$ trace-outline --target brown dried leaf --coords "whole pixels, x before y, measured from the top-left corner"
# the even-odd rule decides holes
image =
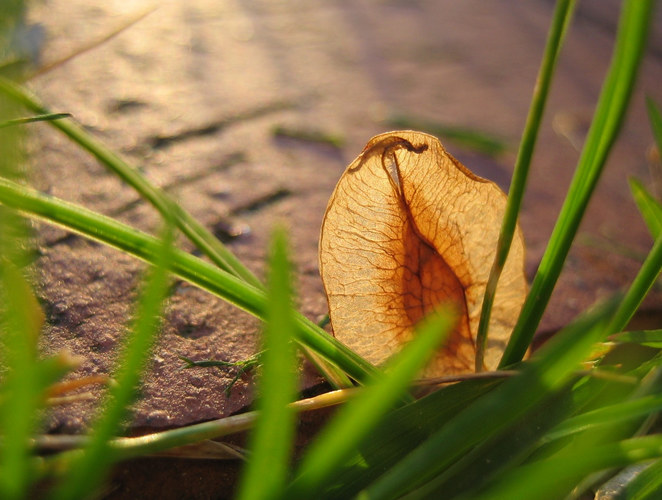
[[[476,335],[485,287],[493,260],[507,196],[493,183],[476,176],[446,152],[437,138],[420,132],[398,131],[379,135],[370,140],[364,150],[348,167],[340,179],[327,207],[320,238],[320,269],[329,304],[329,313],[335,336],[371,362],[381,364],[411,338],[414,324],[439,303],[451,301],[462,314],[456,329],[424,373],[429,376],[467,372],[473,369]],[[498,287],[491,318],[485,364],[488,369],[496,368],[523,303],[526,291],[523,240],[518,229]]]

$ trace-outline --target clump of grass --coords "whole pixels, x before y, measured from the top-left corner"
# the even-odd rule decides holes
[[[293,309],[286,236],[275,232],[269,267],[269,283],[265,287],[224,245],[134,168],[65,117],[51,113],[13,79],[0,79],[0,151],[0,196],[0,334],[4,371],[0,393],[0,497],[25,498],[37,480],[51,480],[55,498],[83,498],[93,493],[114,462],[201,441],[255,426],[251,441],[252,452],[239,489],[239,498],[430,498],[485,499],[574,498],[605,479],[609,472],[647,459],[655,462],[626,487],[630,499],[658,498],[661,494],[662,436],[651,431],[651,418],[662,409],[662,336],[660,331],[623,331],[662,269],[662,207],[638,182],[632,182],[633,196],[656,241],[626,293],[580,315],[531,359],[522,361],[548,300],[628,106],[651,18],[652,0],[627,0],[624,4],[612,63],[579,164],[555,229],[502,363],[512,369],[489,376],[471,377],[414,401],[407,389],[419,369],[450,327],[452,315],[444,311],[422,323],[418,336],[384,371],[379,371]],[[41,359],[37,349],[41,312],[28,283],[28,217],[56,224],[146,261],[150,265],[115,375],[117,381],[88,436],[66,441],[76,449],[41,458],[32,445],[45,439],[36,432],[47,391],[71,366],[62,358]],[[138,438],[117,438],[123,416],[131,403],[157,328],[170,274],[177,275],[265,321],[259,396],[254,412]],[[161,212],[165,229],[158,239],[116,221],[25,187],[20,176],[25,126],[33,120],[46,120],[134,188]],[[558,1],[530,113],[520,147],[497,256],[489,283],[495,288],[516,222],[531,158],[553,71],[575,1]],[[364,388],[339,390],[309,401],[296,402],[295,344],[313,353],[338,387],[348,386],[351,379]],[[336,415],[293,467],[294,412],[347,400],[352,400]],[[649,346],[646,360],[628,364],[616,358],[619,344]],[[172,247],[175,230],[181,231],[210,259],[211,264]],[[662,150],[662,118],[655,103],[647,103],[658,146]],[[488,325],[490,294],[488,290],[481,324]]]

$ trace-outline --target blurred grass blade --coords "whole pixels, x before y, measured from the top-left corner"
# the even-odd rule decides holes
[[[645,416],[662,410],[662,395],[656,394],[597,409],[568,419],[545,435],[542,441],[547,442],[581,432],[594,428],[628,420],[638,417]]]
[[[654,435],[600,445],[578,451],[573,448],[564,453],[560,453],[551,458],[523,466],[503,476],[492,488],[477,496],[463,497],[475,500],[529,500],[533,498],[537,500],[554,500],[565,497],[578,482],[592,473],[615,467],[621,467],[662,456],[662,435]]]
[[[294,322],[292,306],[292,279],[287,249],[287,240],[284,230],[279,230],[273,235],[269,265],[266,320],[263,337],[262,369],[258,388],[259,394],[256,406],[259,413],[251,439],[249,462],[244,469],[238,498],[242,500],[256,500],[278,497],[285,486],[289,469],[295,429],[295,416],[293,408],[287,406],[296,398],[297,386],[297,360],[293,340]]]
[[[548,495],[553,498],[579,498],[592,484],[602,482],[611,475],[608,469],[595,465],[604,458],[600,455],[590,457],[597,447],[601,447],[606,457],[615,452],[608,447],[620,448],[621,444],[631,442],[627,438],[649,428],[647,424],[656,413],[656,408],[660,403],[660,383],[662,371],[650,363],[643,363],[627,373],[640,377],[639,383],[632,386],[623,385],[619,388],[610,383],[605,384],[599,391],[604,393],[596,398],[597,406],[591,405],[587,406],[588,411],[573,418],[562,424],[549,437],[563,438],[564,432],[577,431],[566,434],[567,438],[546,447],[547,452],[553,449],[553,454],[543,453],[530,462],[547,472],[557,474],[558,460],[565,461],[570,465],[575,460],[576,469],[571,465],[567,470],[563,470],[566,464],[560,468],[559,481],[555,483],[552,489],[557,495],[535,492],[534,497]],[[619,467],[628,465],[639,460],[634,453],[628,458],[622,455],[609,465]],[[645,453],[654,451],[649,449]],[[528,465],[521,468],[527,469]]]
[[[602,425],[590,427],[581,432],[570,437],[566,442],[571,441],[570,445],[556,455],[562,456],[580,450],[590,450],[608,443],[617,443],[621,440],[630,438],[648,432],[656,418],[656,412],[641,416],[636,414],[636,406],[630,418],[618,419],[606,422]],[[641,363],[628,373],[641,377],[639,383],[633,386],[632,390],[620,394],[616,399],[612,399],[612,404],[627,404],[652,395],[659,395],[662,387],[662,370],[659,366],[659,355],[647,362]],[[616,470],[590,470],[588,474],[573,484],[570,495],[572,499],[578,498],[595,483],[604,483]],[[618,465],[618,467],[630,465],[631,461]],[[613,386],[608,386],[609,391],[612,392]]]
[[[0,431],[2,438],[0,453],[0,497],[10,499],[24,497],[30,482],[30,462],[29,439],[36,428],[39,416],[38,411],[43,401],[45,383],[51,382],[40,377],[40,368],[37,361],[37,343],[41,324],[38,318],[43,317],[42,313],[27,281],[15,265],[0,253],[0,300],[3,306],[0,310],[0,324],[3,367],[2,389],[0,393]],[[6,219],[7,210],[0,206],[0,219]],[[0,223],[0,231],[7,228],[6,224]]]
[[[515,231],[525,189],[529,170],[540,126],[559,53],[563,44],[564,36],[573,14],[576,3],[574,0],[562,0],[557,2],[543,57],[521,141],[510,187],[495,256],[486,287],[477,334],[476,345],[475,370],[480,372],[483,368],[484,352],[487,340],[492,306],[497,289],[497,285],[507,259]]]
[[[403,457],[423,442],[451,419],[459,412],[475,400],[503,382],[503,379],[491,379],[483,378],[468,380],[444,387],[412,403],[399,408],[389,413],[382,423],[372,429],[369,440],[363,443],[334,479],[333,483],[329,488],[329,498],[351,498],[382,474],[386,470],[392,467]],[[328,497],[320,495],[323,499]]]
[[[42,114],[30,117],[18,118],[1,122],[0,123],[0,129],[7,127],[12,126],[31,123],[35,122],[55,120],[66,118],[72,116],[68,113],[50,113],[48,114]]]
[[[31,217],[38,218],[104,243],[153,264],[161,244],[157,239],[119,222],[76,205],[40,193],[0,177],[0,203],[22,211]],[[173,248],[170,271],[185,280],[231,303],[263,320],[266,306],[266,298],[263,291],[248,284],[239,278],[187,253]],[[302,315],[295,314],[296,340],[337,366],[354,379],[364,384],[380,372],[372,365]]]
[[[105,475],[115,459],[109,442],[120,430],[121,423],[135,397],[140,378],[151,355],[151,349],[160,326],[163,304],[167,294],[169,282],[167,270],[170,266],[173,244],[173,228],[168,220],[155,257],[155,266],[151,268],[140,296],[131,331],[125,340],[120,360],[116,368],[115,385],[111,387],[103,412],[94,426],[89,444],[81,452],[73,452],[68,471],[54,494],[54,498],[61,499],[82,498],[94,491]],[[66,461],[66,457],[60,457],[61,461]]]
[[[508,379],[492,391],[471,404],[458,414],[437,432],[366,489],[361,499],[387,499],[396,498],[432,479],[459,459],[473,447],[511,424],[536,405],[567,383],[579,365],[591,351],[594,345],[605,336],[605,328],[614,304],[608,303],[584,315],[560,332],[541,349],[536,357],[524,367],[520,375]],[[412,498],[420,498],[413,493]]]
[[[210,233],[189,214],[173,202],[171,198],[161,190],[150,183],[138,170],[127,163],[103,144],[94,138],[81,127],[69,120],[56,120],[49,123],[69,137],[74,142],[97,158],[100,162],[133,188],[144,198],[148,201],[165,217],[173,216],[179,229],[204,253],[218,266],[256,287],[262,286],[259,280],[217,239]],[[34,97],[25,89],[7,80],[0,78],[0,92],[34,112],[41,114],[50,114],[48,110]]]
[[[612,60],[582,154],[562,208],[528,295],[501,362],[501,367],[505,367],[521,360],[528,348],[549,300],[591,196],[599,178],[608,155],[622,125],[643,54],[652,14],[653,0],[626,0],[622,8],[616,43]]]
[[[32,79],[48,72],[65,64],[79,56],[96,48],[104,44],[134,25],[156,10],[157,6],[150,6],[122,21],[122,23],[110,32],[105,34],[99,38],[88,42],[81,46],[75,48],[73,52],[62,57],[56,60],[51,61],[39,67],[35,70],[27,75],[25,79]]]
[[[27,279],[29,258],[27,251],[28,228],[24,220],[12,209],[0,205],[0,351],[2,371],[0,392],[0,497],[9,499],[22,498],[26,495],[31,479],[29,440],[38,423],[40,406],[43,402],[43,390],[37,358],[39,335],[44,317]],[[20,181],[24,165],[25,153],[23,146],[25,138],[23,129],[16,127],[0,130],[0,174]],[[24,111],[15,104],[0,96],[0,118],[13,119],[22,115]],[[6,9],[5,14],[9,17],[16,6]],[[5,47],[0,39],[0,50]]]
[[[637,474],[625,487],[624,492],[624,496],[629,500],[656,500],[662,497],[662,460],[658,460]]]
[[[630,342],[657,348],[662,348],[662,329],[656,330],[642,330],[628,331],[615,334],[609,337],[610,341],[623,343]]]
[[[423,321],[410,343],[389,362],[383,379],[365,387],[364,392],[345,406],[324,429],[303,458],[295,479],[290,488],[283,497],[288,499],[301,498],[313,498],[326,486],[342,463],[349,458],[364,439],[369,435],[373,428],[396,403],[401,400],[401,396],[413,379],[431,358],[440,343],[450,331],[456,318],[449,308],[443,308]]]
[[[547,398],[535,407],[508,426],[479,443],[432,480],[419,488],[405,498],[453,498],[469,491],[477,490],[483,485],[489,483],[520,464],[529,456],[543,434],[571,412],[573,404],[570,388],[566,386],[560,391]]]
[[[629,181],[632,195],[641,214],[653,238],[656,239],[662,234],[662,204],[657,200],[647,191],[639,180],[632,178]]]

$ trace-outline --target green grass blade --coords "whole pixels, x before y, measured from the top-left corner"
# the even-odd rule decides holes
[[[362,499],[387,499],[396,498],[432,479],[459,459],[473,447],[499,432],[519,418],[545,398],[566,384],[581,362],[590,352],[594,344],[604,338],[606,325],[614,304],[609,303],[582,317],[557,334],[522,371],[519,375],[506,380],[494,390],[467,407],[437,432],[364,491]]]
[[[584,213],[601,173],[608,155],[621,127],[632,92],[644,50],[653,8],[653,0],[627,0],[623,5],[614,53],[588,136],[564,203],[519,318],[499,366],[504,367],[520,361],[528,348],[552,293]]]
[[[595,472],[616,467],[621,467],[662,456],[662,435],[654,435],[601,445],[579,451],[574,448],[565,453],[559,454],[549,459],[523,466],[503,476],[495,486],[479,495],[467,497],[473,500],[528,500],[532,498],[543,500],[554,500],[565,497],[582,479]]]
[[[453,325],[455,318],[449,309],[443,308],[437,313],[426,319],[418,328],[413,340],[390,362],[383,379],[365,388],[364,392],[345,406],[325,428],[303,458],[295,479],[283,498],[312,498],[328,484],[338,467],[354,453],[357,447],[370,433],[373,428],[399,400],[411,381],[430,358],[441,341],[446,337]]]
[[[44,317],[27,279],[29,258],[26,251],[28,231],[25,221],[9,208],[0,206],[0,351],[2,370],[0,381],[0,497],[10,499],[25,497],[31,481],[31,473],[29,440],[38,423],[38,411],[42,402],[43,390],[37,358],[39,333]],[[20,128],[0,130],[0,174],[19,180],[25,157],[22,145],[26,137]],[[0,95],[0,117],[11,119],[21,115],[23,110]]]
[[[628,331],[615,334],[609,337],[609,340],[615,342],[628,343],[636,343],[662,349],[662,329],[656,330],[642,330]]]
[[[47,114],[42,114],[30,117],[18,118],[4,121],[0,123],[0,129],[7,127],[31,123],[35,122],[56,120],[66,118],[72,116],[68,113],[51,113]]]
[[[487,340],[490,316],[498,282],[509,253],[523,199],[529,170],[537,138],[559,53],[563,44],[564,36],[573,14],[576,3],[574,0],[562,0],[557,2],[542,61],[527,118],[516,161],[494,260],[486,287],[477,334],[475,366],[476,371],[482,371],[484,352]]]
[[[40,324],[34,320],[42,314],[27,282],[21,272],[12,262],[2,261],[4,256],[0,254],[0,295],[3,305],[3,310],[0,316],[0,327],[2,342],[3,366],[7,371],[3,373],[2,388],[0,394],[0,431],[2,435],[2,441],[0,449],[0,497],[10,499],[23,497],[31,481],[29,439],[36,428],[38,420],[38,410],[43,402],[43,386],[37,361],[37,346]],[[5,225],[0,222],[0,230],[6,229]],[[4,218],[1,212],[0,218]]]
[[[42,219],[101,242],[151,263],[155,263],[155,257],[158,253],[159,241],[155,238],[114,220],[73,204],[39,193],[0,177],[0,203],[22,211],[31,217]],[[185,280],[229,302],[261,319],[265,317],[266,297],[263,291],[248,284],[239,278],[187,253],[175,249],[172,253],[171,272]],[[295,318],[297,341],[308,347],[358,381],[363,383],[375,376],[378,372],[376,368],[302,315],[296,313]]]
[[[645,416],[662,410],[662,395],[656,394],[593,410],[571,418],[566,420],[546,434],[543,440],[544,443],[598,427],[633,419],[633,418]]]
[[[609,333],[616,333],[624,330],[631,319],[634,315],[647,294],[654,284],[662,269],[662,235],[657,239],[635,278],[629,288],[613,317],[609,327]]]
[[[97,158],[103,164],[136,190],[141,196],[147,200],[164,216],[173,216],[179,229],[204,253],[217,265],[223,269],[241,278],[256,287],[262,286],[259,280],[217,239],[189,214],[174,203],[168,195],[152,184],[135,168],[131,166],[99,141],[94,138],[81,127],[69,120],[56,120],[49,123],[69,137],[74,142]],[[45,115],[50,113],[36,98],[23,88],[7,80],[0,78],[0,92],[34,112]]]
[[[629,180],[632,194],[636,204],[653,238],[656,239],[662,234],[662,206],[644,187],[641,182],[633,178]]]
[[[599,403],[607,401],[606,405],[579,415],[557,428],[557,437],[561,437],[564,432],[575,430],[570,437],[559,442],[565,446],[559,448],[559,443],[549,445],[557,452],[549,456],[539,455],[539,460],[532,462],[534,473],[539,466],[543,472],[558,474],[560,479],[553,487],[559,497],[565,497],[565,493],[572,490],[571,498],[576,498],[593,483],[603,481],[610,474],[595,465],[595,460],[602,460],[601,455],[591,457],[596,447],[603,448],[606,457],[614,452],[606,450],[615,444],[619,448],[621,440],[631,441],[630,437],[648,428],[653,414],[645,412],[647,406],[652,409],[659,405],[661,372],[659,367],[652,367],[646,362],[628,373],[641,378],[639,382],[628,390],[627,385],[618,388],[612,384],[604,385],[605,398],[601,397]],[[618,467],[632,463],[626,461],[613,464]],[[574,461],[568,470],[562,470]],[[558,467],[559,460],[565,465]]]
[[[658,460],[635,476],[626,486],[624,492],[624,497],[630,500],[655,500],[662,497],[662,460]]]
[[[568,387],[564,387],[561,391],[549,397],[501,431],[481,442],[456,461],[439,475],[412,493],[408,498],[454,498],[467,492],[477,490],[522,463],[531,453],[544,433],[556,424],[572,410],[572,396]]]
[[[359,447],[354,457],[348,461],[338,473],[329,489],[329,498],[352,498],[376,479],[386,470],[394,466],[400,459],[422,443],[463,409],[478,398],[496,387],[504,379],[490,379],[484,378],[464,381],[444,387],[423,398],[390,412],[382,423],[372,429],[369,440]],[[327,497],[319,495],[322,499]]]
[[[109,442],[120,431],[121,423],[134,399],[141,375],[150,356],[152,346],[161,323],[162,308],[167,294],[169,282],[167,270],[170,262],[173,242],[172,227],[168,223],[155,257],[156,263],[145,283],[139,301],[134,322],[130,333],[124,344],[122,355],[116,369],[115,379],[117,383],[109,390],[109,397],[102,415],[93,427],[92,438],[81,454],[75,452],[67,474],[62,480],[54,495],[56,499],[82,498],[91,493],[102,480],[115,459]]]
[[[296,352],[292,340],[294,325],[292,305],[291,274],[285,232],[281,230],[275,233],[272,242],[268,282],[268,301],[267,320],[263,335],[262,367],[259,385],[259,396],[256,404],[259,415],[251,438],[251,453],[241,481],[239,500],[259,500],[278,497],[285,486],[289,469],[295,426],[294,410],[287,405],[295,399],[297,390],[297,365]]]

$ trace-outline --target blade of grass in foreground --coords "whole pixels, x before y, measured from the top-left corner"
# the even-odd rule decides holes
[[[627,343],[625,342],[636,343],[657,348],[662,348],[662,329],[656,330],[642,330],[628,331],[615,334],[609,337],[610,341]]]
[[[370,431],[370,439],[361,445],[355,452],[354,456],[347,461],[329,486],[329,498],[353,498],[360,491],[398,462],[400,458],[410,452],[472,402],[498,385],[503,379],[477,378],[446,386],[414,402],[389,412],[383,421]],[[327,499],[324,495],[318,497]]]
[[[124,344],[123,352],[117,367],[115,378],[117,383],[109,390],[109,397],[102,415],[93,427],[91,440],[82,452],[73,452],[69,468],[54,495],[56,499],[82,498],[94,490],[104,477],[115,458],[109,442],[119,431],[122,420],[134,398],[141,375],[150,356],[152,346],[161,322],[162,307],[167,293],[169,281],[167,271],[171,257],[173,239],[172,228],[168,222],[155,258],[156,263],[145,283],[140,297],[132,330]],[[59,457],[60,464],[66,461],[66,457]]]
[[[0,305],[0,355],[2,359],[2,375],[0,393],[0,497],[11,499],[24,497],[31,481],[29,439],[37,424],[43,387],[40,387],[39,368],[37,360],[39,332],[43,322],[43,314],[25,276],[29,259],[25,250],[28,233],[25,221],[9,208],[0,206]],[[25,154],[21,146],[25,138],[19,128],[0,130],[0,174],[19,179]],[[15,104],[0,96],[0,115],[4,118],[20,116],[22,112]]]
[[[337,470],[351,455],[388,411],[401,399],[403,393],[416,375],[424,366],[451,329],[455,321],[455,315],[448,308],[443,308],[423,321],[412,341],[390,362],[382,380],[365,388],[363,393],[348,403],[324,429],[303,458],[295,479],[282,498],[292,499],[299,498],[314,498],[317,492],[324,488]]]
[[[295,428],[295,418],[294,409],[287,405],[295,399],[297,388],[297,360],[292,337],[294,328],[294,321],[292,307],[291,273],[287,249],[287,240],[283,229],[273,235],[269,264],[267,302],[267,319],[263,333],[262,369],[258,388],[259,394],[256,406],[259,413],[251,439],[249,463],[244,468],[238,498],[242,500],[260,500],[278,497],[285,486],[290,464],[291,451]]]
[[[460,458],[475,445],[496,434],[568,382],[580,364],[591,351],[595,343],[604,338],[606,325],[614,305],[610,302],[583,316],[561,331],[541,349],[536,357],[522,369],[521,374],[508,379],[492,391],[479,399],[458,414],[437,432],[366,489],[362,494],[361,499],[389,499],[396,498],[428,482]],[[406,498],[427,498],[424,490],[418,495],[415,491]]]
[[[111,246],[153,264],[159,248],[159,240],[110,218],[101,215],[84,208],[24,187],[0,177],[0,203],[22,211],[31,217],[57,224],[69,230]],[[174,249],[172,253],[171,272],[197,286],[229,302],[263,320],[267,300],[263,291],[248,284],[239,278],[187,253]],[[298,313],[295,317],[297,341],[311,349],[361,383],[368,381],[378,373],[376,368],[302,315]]]
[[[594,428],[604,426],[638,417],[643,417],[662,410],[662,395],[656,394],[646,396],[621,403],[604,407],[584,413],[568,419],[564,421],[544,436],[542,442],[546,443],[550,441],[588,430]]]
[[[2,128],[36,122],[45,121],[56,120],[66,118],[72,116],[68,113],[52,113],[48,114],[43,114],[30,117],[18,118],[1,122],[0,123],[0,129]]]
[[[635,476],[626,486],[624,492],[625,497],[629,500],[655,500],[662,497],[662,460],[658,460]]]
[[[482,371],[484,352],[487,340],[490,316],[498,282],[509,253],[524,195],[528,173],[554,72],[563,41],[576,4],[575,0],[562,0],[557,2],[533,96],[516,161],[494,260],[486,287],[477,334],[476,344],[475,371]]]
[[[557,393],[547,398],[514,422],[475,446],[441,473],[413,493],[414,498],[454,498],[467,492],[478,490],[481,485],[488,484],[506,471],[518,466],[529,455],[543,433],[567,415],[572,404],[569,387],[565,386]]]
[[[37,302],[27,282],[19,269],[10,261],[1,262],[5,256],[0,255],[0,295],[3,305],[0,315],[0,329],[2,333],[2,344],[3,364],[7,371],[3,374],[2,387],[0,394],[0,429],[2,436],[0,452],[0,497],[10,499],[23,497],[30,483],[29,440],[38,422],[38,411],[41,405],[44,387],[40,384],[39,369],[37,358],[37,346],[40,324],[37,319],[41,314]],[[5,218],[7,210],[0,207],[0,219]],[[5,229],[6,225],[0,224],[0,230]]]
[[[533,498],[542,500],[564,498],[576,484],[591,473],[615,467],[621,467],[662,456],[662,435],[653,435],[596,446],[578,451],[574,449],[558,454],[551,458],[523,466],[503,476],[495,486],[480,495],[468,497],[474,500],[528,500]]]
[[[519,318],[500,364],[502,368],[520,361],[528,348],[552,293],[588,203],[599,178],[609,153],[623,122],[643,54],[652,14],[653,0],[627,0],[623,5],[614,54],[580,160],[555,226]]]

